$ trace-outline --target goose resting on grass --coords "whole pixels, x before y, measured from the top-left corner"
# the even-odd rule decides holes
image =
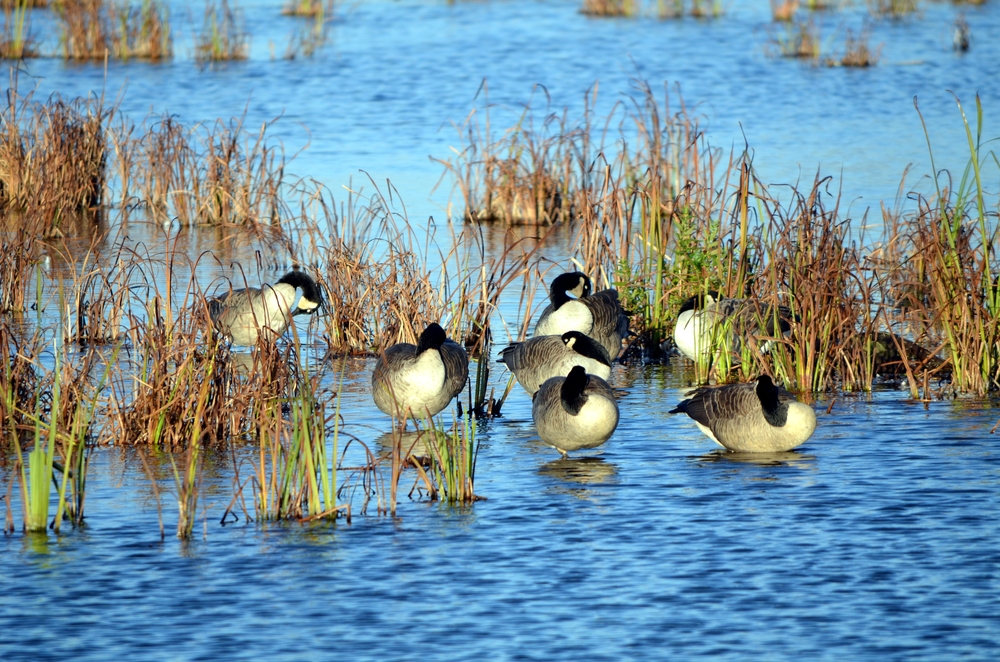
[[[550,287],[550,303],[542,312],[535,326],[534,336],[561,335],[568,331],[579,331],[592,338],[604,347],[610,359],[616,360],[621,351],[621,341],[629,335],[628,318],[621,308],[616,289],[605,289],[591,295],[591,279],[581,272],[563,273],[553,280]],[[576,298],[571,298],[568,294],[573,294]]]
[[[554,377],[545,381],[533,397],[532,414],[539,437],[546,443],[554,447],[565,456],[568,452],[601,445],[612,435],[619,421],[619,411],[613,391],[606,381],[594,375],[588,375],[582,366],[574,366],[566,377]]]
[[[668,413],[686,413],[709,438],[731,451],[758,452],[774,452],[787,451],[800,445],[810,438],[816,427],[816,416],[812,407],[797,401],[792,394],[774,384],[769,376],[761,375],[754,382],[702,387],[689,392],[681,403]]]
[[[505,364],[529,395],[533,395],[547,379],[568,374],[573,366],[583,366],[585,372],[607,380],[611,371],[611,364],[605,349],[593,339],[578,331],[569,331],[559,336],[535,336],[523,342],[514,343],[502,350],[498,362]]]
[[[269,342],[273,342],[287,330],[293,316],[301,314],[312,314],[319,309],[323,301],[320,289],[312,278],[296,266],[273,285],[264,284],[261,288],[235,289],[207,301],[210,318],[218,331],[229,338],[234,345],[253,346],[261,336]],[[301,293],[296,304],[296,294]]]
[[[431,323],[421,334],[417,346],[407,343],[398,343],[385,350],[378,360],[372,376],[372,394],[377,407],[384,413],[396,419],[412,418],[417,420],[435,415],[444,409],[463,389],[468,378],[468,358],[465,350],[458,344],[447,338],[444,329],[436,323]]]
[[[728,346],[731,351],[738,352],[741,336],[748,333],[776,337],[778,329],[782,335],[790,330],[791,311],[785,307],[779,307],[776,316],[772,307],[746,299],[734,299],[720,296],[717,292],[711,291],[691,297],[682,304],[675,324],[674,341],[679,353],[694,361],[708,358],[715,348]],[[762,348],[767,352],[767,344]]]

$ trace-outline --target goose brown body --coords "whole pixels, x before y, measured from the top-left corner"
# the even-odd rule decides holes
[[[444,409],[463,389],[468,379],[468,358],[464,349],[458,344],[447,338],[443,329],[437,323],[431,323],[423,332],[417,345],[398,343],[388,348],[379,359],[372,376],[372,394],[377,407],[384,413],[394,418],[401,419],[405,417],[422,418],[435,415]]]
[[[588,335],[604,347],[610,359],[616,360],[621,351],[621,342],[629,335],[628,318],[622,309],[617,290],[607,289],[591,294],[592,287],[590,278],[581,272],[569,272],[561,275],[553,280],[550,289],[550,303],[542,312],[535,326],[534,336],[561,335],[566,332],[576,330]],[[570,294],[577,296],[571,299]]]
[[[816,427],[816,415],[811,407],[797,401],[791,393],[776,386],[767,375],[761,375],[755,382],[698,388],[686,394],[686,398],[670,413],[685,413],[694,420],[700,429],[715,442],[730,450],[752,452],[772,452],[787,451],[800,445],[810,438]]]
[[[717,348],[725,347],[731,352],[739,352],[741,338],[748,335],[774,337],[789,331],[793,315],[789,309],[783,306],[776,308],[748,299],[735,299],[721,296],[714,291],[691,297],[683,303],[678,314],[673,334],[675,345],[681,354],[695,361],[706,358]]]
[[[244,288],[231,290],[207,301],[209,315],[216,329],[231,340],[234,345],[252,346],[261,338],[268,342],[273,342],[287,330],[293,316],[316,312],[322,304],[322,295],[319,288],[310,276],[296,268],[283,276],[277,283],[256,288]]]
[[[533,395],[548,378],[567,375],[575,365],[582,366],[586,372],[606,380],[609,378],[611,370],[610,360],[603,346],[579,331],[569,331],[559,336],[537,336],[522,342],[512,344],[502,350],[499,362],[504,363],[530,395]]]
[[[594,375],[588,375],[582,366],[574,366],[566,377],[554,377],[545,381],[533,397],[532,414],[539,436],[544,442],[554,447],[564,455],[568,452],[601,445],[612,435],[619,421],[619,411],[613,391],[606,381]]]

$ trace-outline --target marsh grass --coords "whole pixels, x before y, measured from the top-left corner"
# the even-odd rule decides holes
[[[334,0],[289,0],[283,7],[281,11],[282,15],[316,18],[321,21],[328,17],[332,17],[334,10]]]
[[[880,44],[873,48],[869,46],[870,34],[870,26],[865,25],[856,38],[849,28],[845,37],[844,54],[838,59],[831,58],[825,61],[828,66],[860,67],[868,67],[877,65],[881,55],[882,45]]]
[[[590,16],[601,17],[634,17],[640,14],[642,8],[641,3],[636,0],[584,0],[580,13]]]
[[[455,130],[467,145],[448,160],[434,159],[442,164],[461,194],[464,202],[464,217],[470,221],[545,225],[573,219],[579,212],[578,206],[591,154],[589,118],[589,104],[581,121],[571,124],[566,114],[546,113],[537,129],[531,102],[525,105],[516,124],[497,138],[492,133],[488,87],[484,82],[476,96],[483,95],[483,106],[474,110]]]
[[[137,7],[127,1],[75,0],[57,4],[56,12],[62,24],[61,42],[65,59],[77,60],[93,60],[106,58],[160,60],[172,57],[172,41],[168,12],[165,4],[156,0],[143,0]]]
[[[869,11],[873,16],[894,19],[901,19],[916,13],[919,8],[917,0],[866,0]]]
[[[483,498],[475,494],[474,483],[478,446],[475,436],[475,423],[465,416],[454,421],[451,430],[447,431],[434,421],[426,422],[425,427],[431,438],[424,440],[431,458],[429,470],[425,470],[419,463],[414,465],[432,500],[441,500],[451,504],[465,504],[472,503]]]
[[[778,22],[790,22],[799,8],[799,0],[770,0],[772,20]]]
[[[31,3],[25,0],[20,0],[16,2],[8,0],[2,4],[4,23],[3,31],[0,35],[0,59],[16,60],[20,59],[38,57],[39,53],[34,38],[31,33],[29,20]]]
[[[0,131],[0,163],[6,164],[0,171],[0,216],[28,225],[29,232],[47,237],[64,236],[63,228],[72,224],[76,217],[98,218],[106,187],[107,144],[104,128],[114,115],[116,109],[106,107],[102,98],[78,99],[68,103],[56,98],[44,104],[36,103],[31,96],[17,96],[16,88],[8,94],[7,103],[0,111],[3,127]]]
[[[822,49],[822,41],[819,27],[811,18],[804,21],[790,21],[785,23],[781,29],[773,32],[770,41],[771,45],[781,57],[808,59],[816,60],[820,57]]]
[[[748,298],[750,322],[720,328],[714,348],[697,372],[697,380],[729,381],[767,372],[799,392],[868,390],[881,381],[907,381],[913,394],[986,393],[998,387],[998,334],[996,260],[986,248],[996,243],[996,213],[982,187],[982,169],[999,167],[996,157],[982,148],[982,109],[978,106],[975,127],[966,122],[971,157],[969,165],[955,183],[946,172],[935,168],[935,196],[916,196],[916,211],[882,210],[882,234],[858,240],[857,226],[869,227],[870,219],[853,220],[843,212],[828,179],[818,176],[808,189],[793,188],[788,202],[777,199],[757,177],[748,153],[725,160],[705,142],[696,117],[683,104],[671,113],[669,96],[657,100],[647,84],[637,82],[636,91],[621,107],[633,129],[617,140],[618,152],[598,148],[599,157],[581,180],[573,227],[576,262],[595,278],[595,286],[617,286],[639,334],[637,357],[656,361],[667,344],[680,301],[711,289],[733,298]],[[457,187],[467,200],[480,195],[469,182],[483,181],[472,177]],[[764,332],[778,327],[778,310],[787,310],[788,333]],[[565,140],[579,141],[582,128],[574,125]],[[531,308],[522,304],[524,329]],[[617,117],[604,125],[625,124]]]
[[[248,57],[249,39],[242,11],[234,0],[231,6],[228,0],[206,0],[202,30],[196,35],[195,60],[204,64],[208,63],[244,60]]]

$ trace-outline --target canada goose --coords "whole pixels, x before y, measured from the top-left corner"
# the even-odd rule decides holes
[[[698,388],[686,394],[684,400],[670,414],[685,413],[694,420],[701,431],[718,444],[732,451],[765,452],[787,451],[805,442],[813,433],[816,427],[816,415],[811,407],[798,401],[787,391],[776,386],[768,375],[760,375],[755,382]]]
[[[207,301],[210,318],[219,332],[230,338],[234,345],[254,346],[260,336],[272,342],[284,333],[294,315],[311,314],[317,311],[323,302],[321,291],[313,279],[296,266],[273,285],[264,285],[260,288],[235,289]],[[298,291],[302,294],[293,309]]]
[[[682,304],[675,324],[674,341],[679,352],[688,358],[697,361],[709,357],[716,348],[728,345],[729,351],[738,352],[741,335],[749,333],[770,336],[776,336],[775,318],[782,335],[791,329],[790,320],[794,317],[788,308],[780,306],[775,316],[772,306],[759,304],[749,299],[735,299],[721,296],[716,292],[710,291],[690,297]],[[767,351],[769,343],[762,348]]]
[[[621,342],[628,334],[628,317],[622,310],[616,289],[607,289],[591,294],[591,279],[581,272],[563,273],[553,280],[550,287],[550,303],[542,312],[535,326],[534,336],[559,335],[572,330],[579,331],[591,337],[604,347],[610,359],[616,360],[621,351]],[[576,298],[571,298],[568,294],[573,294]]]
[[[582,366],[586,372],[607,380],[611,371],[610,361],[604,348],[593,339],[578,331],[569,331],[559,336],[536,336],[525,341],[512,344],[501,351],[502,356],[497,362],[504,363],[530,395],[534,395],[544,381],[552,377],[566,375],[574,365]]]
[[[533,397],[532,414],[539,436],[546,443],[554,447],[565,456],[568,452],[601,445],[612,435],[619,421],[619,411],[612,389],[605,380],[594,375],[588,375],[582,366],[574,366],[566,377],[554,377],[545,381]]]
[[[434,416],[441,411],[462,391],[468,378],[468,360],[466,352],[460,345],[447,338],[444,329],[436,323],[431,323],[421,334],[417,346],[407,343],[398,343],[388,348],[378,360],[372,376],[372,392],[375,403],[382,412],[394,418]]]

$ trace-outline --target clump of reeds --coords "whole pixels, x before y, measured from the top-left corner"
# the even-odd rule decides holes
[[[80,60],[114,58],[126,60],[133,58],[156,60],[172,57],[172,39],[170,33],[168,12],[164,4],[156,0],[144,0],[140,6],[134,7],[127,1],[122,2],[99,0],[77,0],[60,3],[56,9],[62,24],[62,41],[64,56],[68,59]]]
[[[570,219],[579,212],[577,205],[590,154],[588,118],[589,106],[581,123],[584,128],[570,126],[566,115],[546,114],[541,129],[535,129],[533,113],[529,102],[514,127],[495,139],[491,132],[490,107],[487,88],[484,84],[484,105],[482,110],[474,110],[457,130],[467,145],[452,159],[441,162],[462,194],[465,208],[464,215],[467,220],[511,224],[547,224]]]
[[[636,0],[584,0],[583,5],[580,12],[586,15],[601,17],[634,17],[641,11],[641,4]]]
[[[21,223],[28,223],[40,234],[47,236],[61,236],[74,217],[97,212],[103,201],[107,177],[106,172],[107,151],[105,127],[115,111],[105,107],[101,98],[79,99],[68,103],[56,98],[45,104],[35,103],[30,96],[21,99],[13,90],[8,96],[8,103],[0,111],[3,127],[0,131],[0,161],[6,165],[0,172],[0,213]]]
[[[37,57],[39,53],[36,47],[35,41],[30,31],[30,25],[28,19],[31,5],[28,0],[7,0],[3,5],[4,26],[0,38],[0,59],[10,59],[14,60]]]
[[[325,17],[333,15],[334,8],[334,4],[333,0],[290,0],[284,6],[280,12],[284,15],[317,18],[321,20]]]
[[[255,135],[246,131],[243,117],[189,128],[171,117],[164,117],[150,126],[138,139],[122,145],[118,151],[137,164],[127,175],[135,194],[145,204],[153,219],[159,222],[176,221],[183,225],[208,224],[235,224],[251,228],[257,225],[278,223],[286,208],[283,200],[285,159],[280,145],[274,145],[268,140],[266,123]]]
[[[856,38],[849,28],[845,39],[844,54],[840,59],[827,59],[827,64],[831,66],[860,67],[876,66],[880,58],[882,46],[881,44],[873,49],[869,46],[870,28],[866,25]]]
[[[248,36],[245,29],[242,11],[234,1],[232,5],[226,0],[221,0],[217,3],[213,0],[207,0],[202,31],[196,35],[195,59],[201,63],[243,60],[248,57]]]
[[[810,18],[805,21],[798,21],[785,25],[781,34],[774,33],[770,42],[777,48],[777,52],[781,57],[812,59],[819,59],[821,52],[821,40],[819,26]]]
[[[446,431],[433,421],[427,427],[431,437],[424,440],[430,459],[430,470],[425,470],[419,463],[414,465],[428,492],[431,499],[439,499],[451,504],[472,503],[483,498],[475,495],[474,484],[478,445],[475,436],[475,424],[467,417],[455,421],[451,430]]]
[[[903,18],[917,12],[918,8],[918,4],[917,0],[866,0],[870,13],[876,16],[897,19]]]
[[[773,20],[779,22],[790,22],[797,11],[799,7],[799,0],[770,0],[771,11]]]

